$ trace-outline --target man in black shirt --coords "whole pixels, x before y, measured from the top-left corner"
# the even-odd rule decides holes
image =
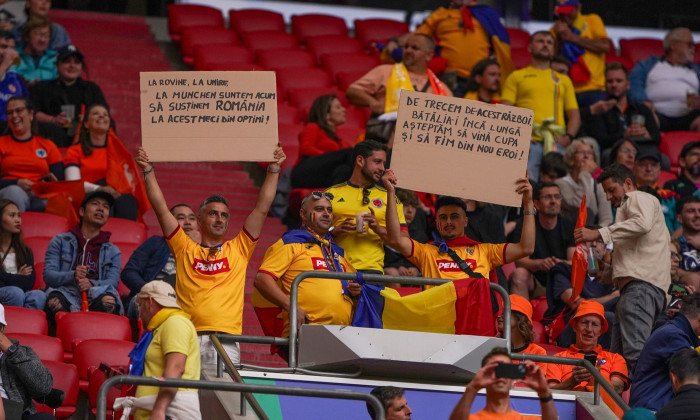
[[[682,170],[682,174],[678,179],[669,181],[664,186],[664,188],[675,192],[682,198],[689,195],[693,195],[700,183],[700,141],[695,141],[685,144],[681,151],[679,161],[679,165]]]

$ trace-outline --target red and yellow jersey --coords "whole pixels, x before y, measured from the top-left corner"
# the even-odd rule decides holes
[[[93,183],[106,178],[107,172],[107,147],[93,147],[91,156],[85,156],[81,145],[77,144],[68,148],[64,160],[64,167],[75,166],[80,167],[81,179],[88,182]]]
[[[210,248],[203,246],[189,238],[179,226],[165,239],[176,262],[176,291],[179,305],[192,317],[192,322],[198,331],[215,331],[233,334],[241,334],[246,269],[255,247],[257,241],[243,228],[236,237],[224,243],[211,255]]]
[[[462,279],[468,276],[448,254],[440,252],[437,246],[430,244],[422,244],[412,239],[413,246],[411,254],[407,258],[420,269],[424,277],[452,280]],[[508,243],[497,244],[476,243],[469,246],[451,247],[459,257],[465,261],[474,272],[479,273],[485,278],[489,278],[490,271],[497,266],[503,265],[505,261],[505,251]]]
[[[34,181],[38,180],[50,172],[49,166],[62,161],[61,154],[57,147],[52,141],[38,136],[34,136],[27,140],[16,140],[9,135],[0,137],[0,178],[7,179],[28,179]]]
[[[285,243],[284,239],[280,239],[267,250],[258,271],[267,274],[274,278],[285,294],[289,297],[292,283],[298,274],[305,271],[330,271],[320,245],[309,243]],[[343,292],[342,282],[337,280],[307,278],[300,283],[298,289],[298,305],[306,312],[311,324],[351,325],[352,300]],[[337,259],[341,266],[338,271],[347,272],[355,272],[355,270],[343,256],[338,255]],[[288,315],[284,310],[281,315],[284,322],[284,337],[288,336]]]

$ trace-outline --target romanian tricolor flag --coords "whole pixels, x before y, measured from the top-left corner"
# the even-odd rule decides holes
[[[509,36],[505,28],[500,21],[500,17],[494,9],[486,5],[471,4],[465,7],[472,17],[478,21],[487,33],[491,42],[493,53],[496,57],[501,67],[501,74],[502,80],[505,80],[510,73],[515,69],[511,57],[511,49]]]
[[[364,284],[353,318],[352,326],[450,334],[490,336],[495,336],[495,321],[491,305],[489,280],[485,278],[477,279],[467,278],[446,283],[415,294],[401,297],[396,290],[382,286]]]

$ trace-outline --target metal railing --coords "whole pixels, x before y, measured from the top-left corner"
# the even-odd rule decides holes
[[[361,400],[372,406],[375,412],[375,420],[385,420],[384,408],[380,400],[370,393],[355,391],[282,386],[276,385],[265,385],[241,383],[226,383],[213,381],[172,379],[158,379],[150,377],[120,375],[107,379],[99,389],[97,400],[96,415],[96,420],[106,420],[106,411],[107,393],[111,387],[125,384],[132,385],[141,385],[157,387],[189,388],[196,389],[219,390],[246,393],[274,394],[307,397],[354,400]]]

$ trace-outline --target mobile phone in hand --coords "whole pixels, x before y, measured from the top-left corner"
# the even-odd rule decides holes
[[[520,379],[524,379],[526,375],[526,371],[527,367],[523,364],[505,363],[499,363],[495,369],[495,374],[497,378]]]

